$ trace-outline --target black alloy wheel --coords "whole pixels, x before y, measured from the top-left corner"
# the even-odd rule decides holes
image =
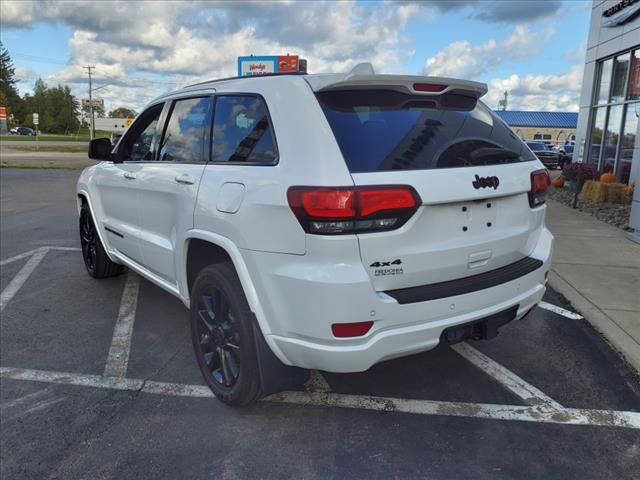
[[[261,385],[258,365],[255,335],[261,334],[254,324],[255,321],[235,269],[231,263],[209,265],[201,270],[194,282],[190,297],[191,335],[197,362],[206,383],[218,399],[227,404],[237,406],[253,404],[261,396]]]
[[[198,318],[197,328],[199,343],[199,353],[213,381],[222,388],[229,389],[237,383],[240,372],[240,355],[241,341],[234,315],[230,306],[230,301],[222,291],[214,286],[209,286],[199,297],[196,309]]]
[[[105,278],[114,276],[120,274],[125,270],[124,266],[116,263],[110,259],[105,250],[97,231],[89,206],[86,203],[81,206],[79,225],[80,240],[83,259],[86,268],[89,275],[95,278]]]
[[[90,214],[88,216],[84,211],[80,219],[80,234],[82,253],[85,265],[89,273],[95,273],[97,264],[97,249],[96,242],[97,236],[94,224]]]

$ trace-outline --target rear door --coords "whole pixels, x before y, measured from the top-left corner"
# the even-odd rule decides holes
[[[529,207],[528,193],[531,188],[531,172],[541,168],[535,157],[508,127],[483,105],[475,101],[457,101],[455,96],[435,100],[395,90],[376,90],[369,85],[366,90],[341,90],[316,93],[335,136],[356,186],[383,185],[410,185],[421,197],[421,206],[408,222],[398,229],[385,232],[358,234],[361,256],[375,289],[382,291],[440,282],[470,276],[507,265],[523,258],[531,251],[543,220],[542,208],[533,209]]]
[[[177,252],[184,241],[186,231],[193,228],[194,210],[201,177],[209,154],[209,143],[212,109],[212,99],[209,95],[177,99],[167,105],[163,131],[159,135],[160,139],[157,156],[153,160],[142,163],[137,174],[136,183],[139,194],[139,206],[141,221],[140,245],[142,250],[143,264],[146,268],[173,285],[177,284],[178,273],[177,266],[181,259],[177,259]]]

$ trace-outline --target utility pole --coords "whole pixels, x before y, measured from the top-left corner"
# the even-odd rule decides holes
[[[89,85],[89,100],[90,122],[90,140],[93,140],[95,135],[95,124],[93,107],[92,96],[92,84],[91,69],[96,67],[89,65],[83,68],[88,69]]]
[[[504,93],[504,99],[499,101],[498,104],[499,104],[499,108],[502,107],[501,109],[502,111],[506,111],[507,110],[508,100],[508,93],[506,90]]]

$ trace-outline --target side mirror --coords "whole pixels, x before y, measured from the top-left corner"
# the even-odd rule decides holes
[[[88,157],[95,160],[109,160],[111,156],[112,145],[109,138],[100,138],[98,139],[91,140],[89,144]]]

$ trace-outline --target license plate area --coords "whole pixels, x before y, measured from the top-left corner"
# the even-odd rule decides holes
[[[452,207],[458,211],[456,217],[458,218],[460,231],[467,233],[487,233],[496,227],[497,211],[498,199],[488,199],[461,203]]]
[[[490,340],[498,335],[499,328],[515,319],[518,312],[519,304],[508,309],[486,317],[465,324],[453,326],[446,329],[442,332],[440,339],[441,343],[450,344],[458,343],[467,339],[480,340]]]

